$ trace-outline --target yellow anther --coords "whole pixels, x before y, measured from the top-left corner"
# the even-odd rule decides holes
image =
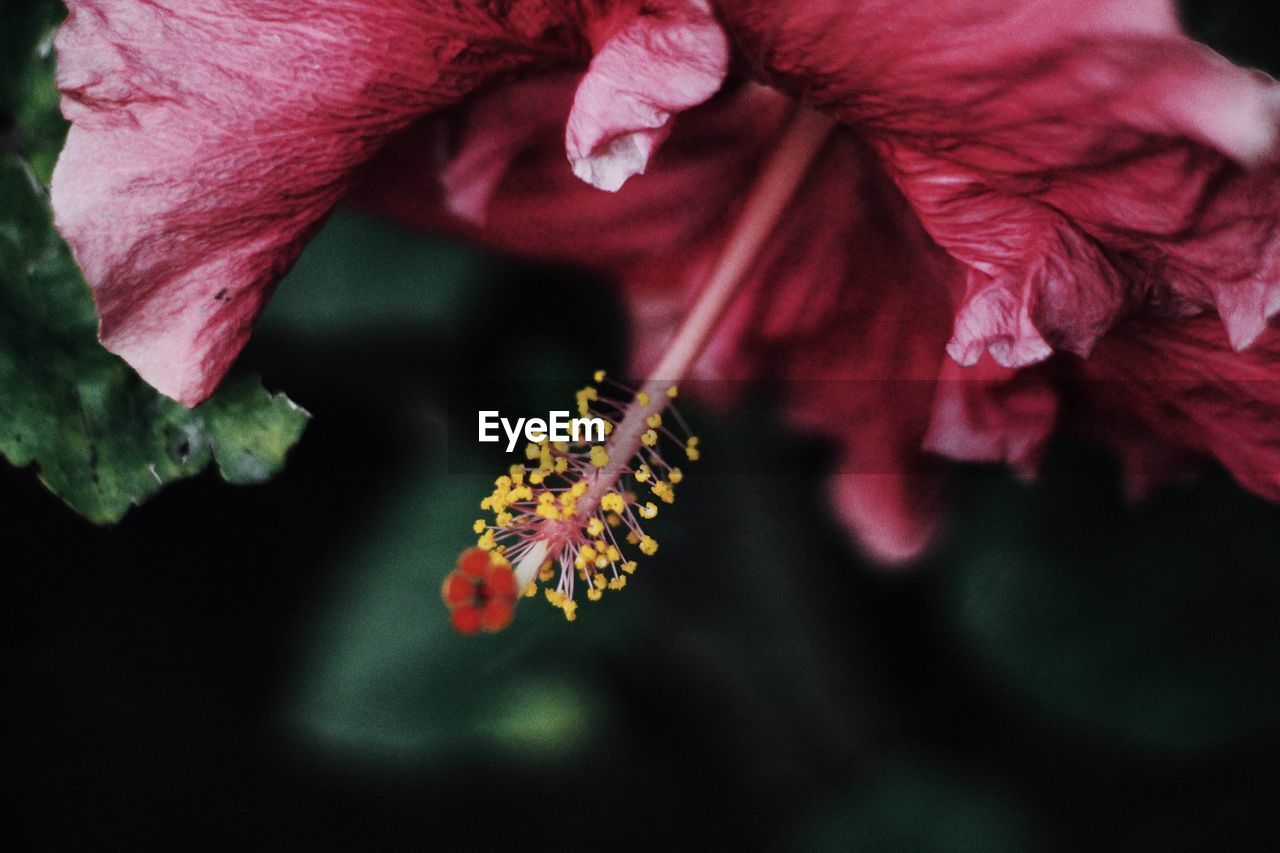
[[[481,500],[480,504],[480,508],[484,510],[489,510],[492,506],[492,496],[485,498]]]
[[[622,519],[616,512],[609,512],[606,516],[606,522],[610,527],[615,528],[622,524]]]
[[[621,553],[615,545],[609,545],[605,552],[605,556],[608,562],[618,562],[621,558]]]
[[[601,590],[593,587],[588,589],[586,594],[588,599],[592,601],[599,601],[602,597],[603,594]]]
[[[668,473],[668,479],[673,484],[679,484],[683,479],[683,472],[677,467],[672,467]]]
[[[670,504],[674,502],[674,490],[666,481],[658,481],[653,484],[652,489],[653,493],[664,502]]]
[[[555,521],[560,519],[559,512],[555,505],[551,503],[545,503],[537,505],[536,514],[550,521]]]
[[[638,508],[638,512],[640,516],[646,519],[651,519],[657,516],[658,512],[658,508],[653,502],[647,502],[645,505]]]
[[[658,436],[655,430],[649,429],[644,432],[641,438],[642,442],[645,446],[652,447],[656,445],[658,440]]]
[[[698,461],[700,458],[700,451],[695,447],[691,445],[686,447],[686,452],[687,458],[691,461]]]
[[[638,564],[634,561],[626,561],[621,564],[620,567],[626,574],[633,574],[636,570]]]
[[[598,394],[596,389],[590,385],[576,392],[577,409],[580,416],[587,416],[590,410],[590,401],[598,400]]]
[[[652,473],[648,466],[642,463],[635,472],[633,476],[637,482],[644,482],[648,480]]]
[[[560,474],[564,473],[567,469],[568,465],[568,461],[566,457],[561,456],[556,458],[553,467],[555,473]]]
[[[656,412],[649,416],[646,420],[647,425],[655,429],[659,428],[662,423],[662,419],[660,413]]]
[[[608,581],[608,588],[614,590],[620,590],[624,588],[627,580],[626,576],[619,576]]]
[[[604,420],[604,432],[606,436],[611,435],[614,429],[614,423],[609,420]]]
[[[640,542],[640,535],[633,531],[629,531],[626,536],[626,541],[630,544],[636,544]]]
[[[650,399],[648,393],[641,391],[636,394],[636,400],[641,407],[649,405]]]
[[[606,374],[604,370],[598,370],[594,372],[593,377],[594,381],[597,383],[603,382],[605,378]]]
[[[537,586],[536,582],[530,581],[523,591],[523,597],[530,598],[536,596],[537,592]]]
[[[700,439],[696,436],[690,436],[687,441],[687,445],[690,447],[696,447],[700,444]]]
[[[495,481],[495,486],[499,489],[509,489],[512,484],[511,478],[505,475],[498,477]]]
[[[608,567],[610,562],[608,558],[602,554],[601,556],[597,557],[594,564],[597,569],[602,570]]]
[[[597,551],[590,545],[585,545],[581,548],[580,553],[585,560],[592,561],[597,557]]]
[[[604,589],[607,584],[607,580],[603,574],[597,574],[593,577],[592,582],[595,589]]]
[[[678,389],[676,385],[672,385],[667,389],[666,393],[669,398],[673,399],[678,396]]]
[[[592,517],[589,521],[586,527],[587,536],[597,537],[604,531],[604,524],[598,517]]]
[[[553,578],[555,573],[552,560],[548,560],[539,568],[538,577],[539,580],[545,582],[549,581]]]
[[[622,514],[625,510],[626,505],[622,496],[614,492],[610,492],[601,499],[601,506],[604,510]]]
[[[539,485],[543,483],[545,476],[544,472],[541,470],[535,470],[529,473],[529,482],[534,485]]]
[[[575,497],[581,497],[587,490],[587,485],[584,481],[579,481],[570,488],[570,493]]]
[[[608,463],[610,458],[603,446],[596,445],[591,448],[589,455],[590,464],[596,467],[601,468],[605,467]]]
[[[525,450],[526,458],[530,460],[537,460],[540,454],[540,449],[538,445],[533,443],[531,443],[526,446]]]
[[[507,512],[503,512],[496,515],[495,523],[500,527],[506,527],[512,523],[513,517],[511,513]]]
[[[473,525],[473,531],[477,534],[481,534],[485,529],[487,525],[483,519],[476,519]]]
[[[658,542],[652,538],[646,535],[640,540],[639,547],[642,553],[649,556],[654,555],[658,549]]]
[[[554,503],[556,499],[555,494],[549,491],[545,491],[539,494],[538,503],[541,505],[545,505]]]
[[[549,603],[550,603],[554,606],[560,607],[565,600],[565,596],[557,590],[546,588],[544,594]]]
[[[562,606],[566,620],[571,622],[576,619],[577,602],[572,600],[567,600]]]
[[[496,546],[493,530],[486,530],[482,536],[477,540],[477,547],[487,551],[492,551]]]

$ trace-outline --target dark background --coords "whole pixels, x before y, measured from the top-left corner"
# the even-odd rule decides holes
[[[66,510],[26,472],[0,465],[0,526],[10,661],[4,718],[18,848],[178,845],[193,840],[248,847],[483,849],[522,844],[573,849],[792,848],[925,851],[1085,850],[1242,851],[1280,850],[1280,511],[1244,493],[1222,473],[1128,506],[1108,456],[1085,445],[1057,444],[1038,483],[1024,486],[1000,469],[965,467],[952,487],[953,513],[937,550],[913,571],[885,572],[862,562],[822,504],[821,474],[831,461],[826,449],[784,433],[765,392],[732,418],[685,406],[717,466],[689,477],[681,506],[658,520],[663,549],[626,588],[568,625],[548,606],[525,606],[509,633],[463,641],[449,632],[437,593],[492,475],[447,435],[471,436],[473,411],[457,399],[457,376],[482,378],[478,392],[521,412],[564,406],[594,368],[621,366],[626,324],[606,285],[575,273],[484,256],[342,212],[333,219],[282,287],[243,361],[316,415],[284,474],[264,488],[231,488],[210,475],[169,489],[112,529],[96,529]],[[1187,3],[1187,25],[1234,60],[1276,69],[1277,26],[1260,18],[1268,2]],[[518,292],[541,280],[601,318],[594,337],[526,333],[500,352],[490,342],[510,330]],[[736,474],[767,455],[768,475]]]

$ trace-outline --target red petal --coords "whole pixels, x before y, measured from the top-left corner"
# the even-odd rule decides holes
[[[120,0],[69,0],[70,14],[57,39],[63,109],[73,124],[52,182],[56,220],[95,291],[103,344],[126,359],[156,388],[188,405],[211,394],[246,339],[267,295],[326,213],[345,192],[351,175],[391,134],[422,114],[452,103],[488,78],[530,60],[534,43],[556,23],[548,6],[526,3],[502,21],[478,4],[458,3],[444,16],[427,4],[378,0],[309,4],[304,15],[288,0],[212,0],[199,4],[160,4]]]
[[[1175,323],[1136,322],[1122,327],[1102,342],[1091,359],[1076,364],[1069,374],[1083,398],[1083,407],[1074,413],[1077,427],[1118,449],[1134,495],[1140,495],[1157,482],[1186,474],[1191,459],[1216,458],[1248,489],[1271,500],[1280,502],[1280,437],[1275,416],[1280,410],[1280,329],[1270,329],[1245,353],[1234,352],[1221,328],[1209,318],[1199,317]]]
[[[934,400],[931,420],[924,444],[926,450],[960,461],[985,462],[1008,462],[1029,477],[1035,473],[1057,419],[1059,404],[1058,395],[1045,371],[1038,369],[1011,370],[1000,367],[988,358],[969,368],[961,367],[949,359],[944,359]]]
[[[576,92],[566,128],[566,150],[575,175],[598,188],[616,192],[630,176],[643,173],[651,157],[670,132],[673,115],[707,100],[719,89],[728,68],[728,43],[705,0],[659,0],[645,4],[639,12],[622,21],[612,22]]]
[[[718,9],[752,64],[872,138],[934,239],[970,268],[966,301],[957,317],[950,352],[961,364],[975,364],[984,350],[1008,368],[1036,363],[1056,347],[1086,355],[1101,334],[1148,303],[1188,302],[1219,311],[1238,349],[1251,343],[1280,308],[1280,171],[1262,164],[1277,156],[1280,86],[1234,66],[1179,34],[1173,4],[1162,0],[946,0],[927,3],[850,4],[839,0],[722,0]],[[1262,170],[1247,176],[1231,160]]]

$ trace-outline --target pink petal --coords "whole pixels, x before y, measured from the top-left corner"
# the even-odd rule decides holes
[[[642,174],[654,153],[670,132],[672,115],[707,101],[721,86],[728,68],[728,41],[704,0],[666,0],[641,7],[633,16],[599,22],[597,51],[576,93],[566,129],[566,149],[574,173],[589,184],[608,191],[617,191],[631,175]]]
[[[446,150],[439,152],[441,186],[445,205],[452,214],[477,225],[484,225],[490,200],[515,160],[562,127],[578,75],[567,72],[532,77],[514,82],[484,97],[477,98],[417,130],[414,136],[422,145],[410,155],[421,164],[431,167],[434,159],[422,156],[422,148],[431,144],[433,133]]]
[[[1274,164],[1280,120],[1280,87],[1261,75],[1243,71],[1179,34],[1172,4],[1161,0],[944,0],[940,2],[847,4],[838,0],[721,0],[719,11],[754,67],[831,111],[872,138],[934,239],[971,270],[949,351],[962,364],[974,364],[984,351],[1008,368],[1037,363],[1057,348],[1085,354],[1108,329],[1131,314],[1152,307],[1217,309],[1238,349],[1253,341],[1280,307],[1279,175]]]
[[[556,22],[530,3],[506,22],[461,3],[447,16],[408,0],[297,3],[280,0],[213,0],[200,4],[89,0],[70,0],[70,15],[57,40],[63,109],[73,126],[53,178],[53,202],[57,222],[95,291],[104,346],[122,355],[156,388],[190,406],[210,395],[244,342],[272,286],[283,275],[321,219],[345,192],[353,171],[412,118],[453,102],[489,76],[530,61],[534,44]],[[543,52],[570,49],[548,44]]]
[[[835,473],[828,479],[828,497],[836,514],[846,525],[871,558],[886,566],[900,566],[910,562],[927,549],[937,530],[941,503],[940,479],[907,474],[847,474]]]
[[[1280,328],[1266,330],[1248,352],[1234,352],[1220,326],[1203,316],[1176,322],[1134,322],[1119,328],[1101,343],[1091,358],[1075,365],[1069,374],[1084,405],[1074,416],[1080,428],[1118,449],[1134,494],[1140,494],[1161,480],[1186,473],[1190,460],[1216,458],[1247,488],[1273,501],[1280,501],[1280,437],[1275,416],[1280,410]]]
[[[1057,393],[1044,372],[1036,370],[1009,370],[985,358],[973,367],[961,367],[948,358],[940,370],[929,429],[924,442],[924,449],[958,461],[983,462],[1007,462],[1029,478],[1035,473],[1056,423],[1059,405]]]

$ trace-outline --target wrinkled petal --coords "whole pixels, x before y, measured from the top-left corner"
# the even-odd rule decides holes
[[[1239,69],[1180,34],[1172,4],[1163,0],[944,0],[928,3],[845,3],[838,0],[722,0],[717,7],[753,66],[779,84],[825,107],[872,139],[933,238],[971,270],[948,351],[962,364],[974,364],[985,351],[1007,368],[1036,364],[1058,348],[1085,355],[1108,329],[1138,311],[1158,308],[1176,314],[1194,307],[1218,310],[1237,349],[1251,344],[1280,307],[1280,173],[1275,165],[1280,92],[1273,80]]]
[[[434,171],[438,166],[444,205],[451,214],[476,225],[484,226],[490,201],[514,161],[561,127],[578,76],[570,73],[537,76],[512,83],[438,120],[427,122],[415,132],[410,140],[400,143],[409,160]],[[427,190],[434,196],[434,188],[428,184]]]
[[[728,41],[704,0],[671,0],[649,4],[617,25],[600,46],[576,92],[566,128],[566,149],[574,174],[591,185],[609,191],[617,191],[630,176],[643,173],[651,157],[670,132],[674,114],[707,101],[720,87],[728,68]]]
[[[1100,344],[1090,359],[1073,364],[1068,375],[1082,406],[1074,415],[1077,428],[1118,450],[1132,495],[1141,495],[1160,481],[1185,474],[1197,460],[1216,459],[1245,487],[1269,500],[1280,501],[1280,429],[1276,428],[1280,405],[1280,328],[1263,332],[1254,347],[1244,353],[1234,352],[1221,327],[1204,316],[1176,322],[1134,322],[1118,329]]]
[[[863,5],[720,4],[751,66],[767,78],[828,105],[850,124],[822,156],[755,263],[744,291],[693,370],[701,389],[735,379],[781,379],[792,424],[832,440],[838,450],[828,493],[832,508],[870,555],[895,564],[920,553],[935,530],[944,460],[1004,461],[1032,475],[1065,408],[1055,384],[1061,359],[1030,370],[1058,350],[1099,357],[1112,338],[1142,317],[1179,324],[1208,305],[1263,325],[1274,311],[1276,183],[1264,156],[1271,84],[1237,70],[1180,37],[1166,3],[1080,3],[1075,16],[1046,12],[1046,4],[994,4],[1020,14],[980,16],[972,3],[899,4],[862,19]],[[639,371],[656,361],[721,247],[758,165],[788,117],[787,100],[756,85],[734,86],[683,116],[646,174],[610,197],[592,193],[549,166],[558,155],[553,123],[508,135],[514,144],[486,148],[493,161],[484,228],[461,227],[434,209],[433,168],[414,164],[412,140],[390,148],[364,188],[365,201],[422,228],[447,228],[521,254],[589,265],[619,280],[632,310],[635,365]],[[1215,447],[1160,444],[1158,423],[1143,424],[1147,460],[1181,472]],[[752,8],[767,24],[741,28],[734,9]],[[445,118],[466,126],[483,107],[475,104]],[[775,59],[816,56],[814,64],[782,67]],[[1228,95],[1244,106],[1239,114],[1219,108]],[[1167,84],[1179,95],[1151,96]],[[974,21],[948,21],[963,9]]]
[[[126,358],[155,388],[190,405],[210,394],[242,346],[263,303],[324,215],[343,194],[353,172],[392,134],[417,116],[453,102],[490,76],[530,62],[534,44],[549,40],[554,22],[543,3],[518,2],[504,21],[488,15],[479,4],[456,3],[439,10],[417,2],[222,0],[196,4],[99,0],[71,0],[69,18],[57,37],[63,109],[73,125],[52,182],[55,217],[95,292],[104,345]]]
[[[1043,370],[1010,370],[985,359],[972,367],[962,367],[947,359],[940,369],[929,429],[924,441],[924,449],[957,461],[980,462],[1007,462],[1027,478],[1035,474],[1057,420],[1059,405],[1058,395]]]

